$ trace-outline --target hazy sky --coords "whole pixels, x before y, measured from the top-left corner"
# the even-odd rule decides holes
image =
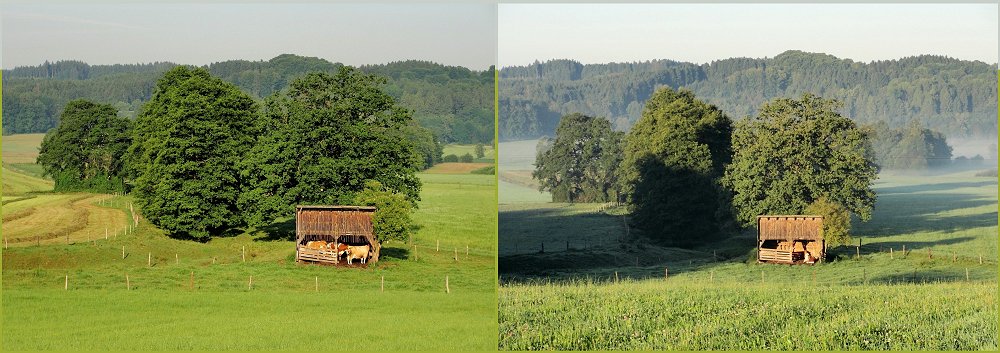
[[[773,57],[788,49],[825,53],[864,62],[924,54],[937,54],[962,59],[998,63],[998,4],[989,4],[576,4],[501,4],[499,8],[499,66],[525,65],[537,60],[572,59],[585,63],[620,62],[665,59],[702,63],[733,57]]]
[[[496,62],[497,4],[438,3],[432,4],[391,3],[379,4],[324,4],[318,3],[278,4],[85,4],[81,5],[63,2],[58,4],[4,3],[0,9],[2,24],[2,68],[67,59],[81,60],[93,64],[131,63],[161,61],[200,65],[231,59],[261,60],[287,53],[318,57],[351,65],[374,64],[407,59],[428,60],[448,65],[459,65],[478,70],[485,69]]]

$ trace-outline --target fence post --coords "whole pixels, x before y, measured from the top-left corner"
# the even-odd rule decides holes
[[[446,293],[450,293],[449,279],[448,275],[446,275],[445,284],[446,289]]]
[[[126,272],[126,278],[127,290],[130,290],[130,280],[128,275]]]
[[[148,255],[148,267],[151,267],[151,251]]]
[[[619,272],[615,271],[615,283],[618,283],[619,282],[619,278],[618,273]]]
[[[469,253],[469,247],[467,244],[466,249],[466,254],[468,257]]]
[[[892,246],[891,248],[890,246],[890,259],[894,259],[893,250]]]
[[[983,263],[982,256],[980,253],[979,258],[979,264],[982,265]]]
[[[440,246],[440,241],[438,238],[436,241],[436,252],[437,252],[441,251],[439,250]]]
[[[668,267],[665,267],[665,278],[664,276],[665,281],[667,281],[669,277],[669,271]]]
[[[384,292],[384,275],[382,276],[381,277],[380,292]]]
[[[123,244],[122,249],[122,258],[124,261],[125,257],[125,247]]]
[[[252,275],[250,275],[249,278],[248,286],[248,290],[252,290]]]
[[[179,264],[179,257],[177,253],[175,253],[175,264]]]
[[[242,246],[242,260],[243,262],[247,261],[245,259],[245,246],[246,245]]]
[[[454,248],[454,260],[457,262],[458,261],[457,248]]]
[[[64,289],[64,290],[68,290],[68,273],[65,278]]]
[[[109,239],[109,234],[108,229],[106,226],[105,233],[105,238],[106,240]]]
[[[318,276],[316,276],[315,279],[315,291],[318,292]]]

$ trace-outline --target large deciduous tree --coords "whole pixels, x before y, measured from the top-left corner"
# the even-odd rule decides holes
[[[53,177],[56,191],[68,191],[85,190],[98,192],[124,191],[124,185],[122,176],[123,164],[123,155],[129,144],[130,120],[117,117],[117,111],[112,105],[95,103],[84,100],[72,100],[64,108],[58,127],[46,133],[41,145],[37,162],[43,166],[45,174]]]
[[[407,129],[412,119],[411,112],[400,107],[383,89],[385,78],[365,74],[345,65],[335,74],[311,73],[293,81],[288,89],[268,98],[258,129],[264,132],[245,161],[242,176],[252,181],[254,187],[243,194],[240,203],[250,224],[258,226],[267,224],[277,218],[292,215],[297,204],[352,204],[369,181],[377,181],[384,192],[404,195],[414,207],[419,199],[421,184],[415,173],[426,162],[407,137]]]
[[[649,238],[676,245],[689,245],[698,241],[718,236],[732,224],[727,195],[717,181],[731,157],[730,137],[733,123],[722,111],[695,98],[692,92],[685,90],[675,91],[669,88],[661,88],[647,102],[639,120],[625,139],[623,170],[623,186],[630,196],[634,209],[633,216],[634,224]]]
[[[236,201],[247,184],[240,177],[237,163],[244,159],[254,142],[256,109],[254,100],[235,86],[210,75],[205,69],[180,66],[167,71],[157,84],[154,95],[136,118],[132,144],[128,152],[129,165],[134,179],[134,194],[145,216],[150,222],[173,235],[194,237],[203,239],[242,224],[243,218]]]
[[[824,203],[834,203],[865,220],[869,220],[876,196],[871,187],[878,170],[870,145],[868,131],[860,128],[851,120],[836,113],[841,103],[806,93],[799,99],[779,98],[764,104],[757,115],[738,124],[733,135],[733,147],[736,152],[723,180],[733,193],[733,201],[739,221],[746,226],[752,225],[756,216],[767,214],[799,214],[816,201],[825,198]]]
[[[622,133],[614,131],[607,119],[587,116],[579,114],[570,114],[561,119],[551,146],[537,155],[533,177],[539,181],[541,191],[550,191],[554,202],[605,202],[619,199],[617,178],[621,155],[621,145]]]

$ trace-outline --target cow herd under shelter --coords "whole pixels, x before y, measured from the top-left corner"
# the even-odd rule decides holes
[[[296,207],[296,261],[307,261],[337,264],[341,262],[339,252],[336,248],[328,249],[321,249],[309,248],[305,245],[314,241],[321,241],[331,244],[344,244],[354,246],[371,245],[370,261],[378,262],[381,247],[374,234],[372,221],[376,208],[364,206],[302,205]]]

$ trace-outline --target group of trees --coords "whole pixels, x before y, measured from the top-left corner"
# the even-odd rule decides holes
[[[883,169],[896,170],[925,170],[952,165],[952,147],[948,145],[945,137],[942,133],[925,128],[915,121],[904,127],[892,129],[884,121],[864,126],[870,131],[873,138],[872,146],[874,151],[876,160]]]
[[[924,127],[955,137],[993,136],[997,129],[997,72],[991,64],[929,55],[863,63],[822,54],[788,51],[771,58],[731,58],[700,65],[666,60],[626,63],[593,64],[583,65],[574,61],[560,60],[503,68],[500,73],[500,136],[502,140],[527,139],[553,134],[561,116],[576,112],[591,116],[606,116],[618,130],[626,130],[639,120],[644,104],[658,87],[665,86],[676,90],[683,87],[692,91],[702,100],[718,107],[728,115],[738,119],[755,114],[763,103],[781,97],[796,97],[810,92],[843,102],[837,112],[862,124],[884,121],[892,128],[904,127],[916,120]]]
[[[378,206],[374,223],[380,240],[403,239],[409,234],[409,213],[419,199],[420,183],[414,173],[425,163],[408,136],[413,120],[412,115],[383,90],[386,80],[343,65],[336,73],[309,73],[291,82],[288,88],[273,94],[260,103],[236,86],[212,75],[207,69],[180,66],[169,70],[158,80],[155,91],[134,121],[118,117],[113,107],[77,99],[64,108],[59,127],[47,133],[38,162],[57,180],[57,188],[87,188],[98,191],[131,189],[147,220],[172,235],[203,239],[237,227],[260,227],[292,214],[297,204],[354,204]]]
[[[82,99],[115,106],[120,116],[134,118],[143,104],[151,99],[158,78],[177,65],[170,63],[160,63],[125,65],[90,65],[77,61],[60,61],[37,66],[21,67],[3,71],[3,134],[46,132],[57,125],[62,110],[70,100]],[[412,60],[378,65],[369,65],[358,68],[363,72],[389,78],[384,90],[403,107],[412,110],[415,118],[408,134],[414,142],[428,146],[420,149],[433,150],[432,141],[438,144],[455,143],[493,143],[493,70],[475,71],[464,68]],[[336,73],[344,65],[317,58],[285,54],[266,61],[231,60],[205,65],[209,73],[236,86],[251,97],[258,100],[285,89],[294,79],[310,72]],[[425,166],[441,161],[441,156],[425,153]]]
[[[534,175],[541,189],[552,192],[553,202],[593,202],[625,200],[632,204],[634,225],[650,238],[679,246],[689,245],[728,233],[740,226],[752,226],[757,215],[817,213],[826,216],[826,238],[834,243],[846,243],[851,213],[865,220],[869,219],[876,198],[871,186],[878,170],[870,142],[872,133],[839,113],[840,102],[805,93],[800,99],[779,98],[763,104],[754,117],[735,123],[721,109],[697,99],[692,91],[661,88],[647,101],[639,120],[627,135],[613,130],[608,119],[572,114],[562,117],[554,139],[540,139]]]

